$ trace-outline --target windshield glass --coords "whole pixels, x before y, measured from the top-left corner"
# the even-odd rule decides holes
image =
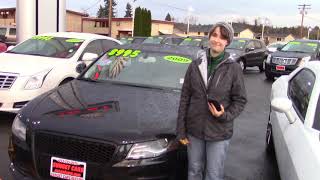
[[[30,39],[25,41],[8,52],[11,53],[24,54],[31,55],[44,56],[48,57],[61,58],[69,58],[73,56],[79,48],[83,42],[84,40],[80,39],[68,38],[59,37],[45,36],[34,36],[34,37]]]
[[[147,43],[154,44],[160,44],[163,39],[162,37],[150,37],[146,38],[143,42],[143,44]]]
[[[291,41],[282,48],[281,51],[292,52],[298,52],[313,53],[315,52],[318,46],[318,43],[308,42]]]
[[[277,48],[283,46],[284,46],[284,44],[278,43],[274,44],[271,44],[267,47],[272,48]]]
[[[225,48],[232,49],[240,49],[240,50],[244,49],[246,42],[246,40],[238,40],[234,39],[230,44],[228,47]]]
[[[8,28],[0,28],[0,35],[6,35],[6,29]]]
[[[190,57],[183,56],[175,54],[169,54],[136,50],[126,49],[113,49],[104,55],[90,67],[80,79],[88,79],[94,81],[109,81],[127,84],[132,84],[150,87],[161,87],[166,88],[181,89],[183,83],[186,70],[189,64],[192,61]]]
[[[185,38],[180,44],[180,45],[195,46],[200,46],[200,44],[202,40],[203,39],[195,38],[196,39],[190,38]]]

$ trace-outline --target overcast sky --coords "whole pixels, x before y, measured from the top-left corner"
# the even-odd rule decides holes
[[[187,17],[188,9],[191,9],[191,15],[197,18],[199,24],[211,24],[218,21],[236,21],[245,18],[247,22],[252,23],[255,18],[268,18],[271,25],[280,27],[287,26],[298,26],[301,22],[301,14],[299,14],[298,5],[301,4],[311,4],[311,8],[306,16],[304,25],[315,27],[316,25],[320,26],[320,0],[258,0],[254,1],[250,0],[136,0],[135,7],[140,6],[151,10],[153,19],[164,20],[167,13],[181,21]],[[67,9],[83,12],[84,11],[88,12],[91,16],[95,16],[99,5],[104,3],[104,0],[66,0]],[[125,13],[125,7],[128,2],[132,4],[133,0],[115,0],[118,4],[116,7],[117,17],[123,17]],[[16,0],[0,0],[0,8],[9,7],[15,7]]]

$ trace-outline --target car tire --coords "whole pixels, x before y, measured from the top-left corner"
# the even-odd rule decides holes
[[[239,63],[241,67],[242,71],[245,71],[246,67],[246,65],[244,61],[245,60],[240,60]]]
[[[274,80],[274,76],[273,76],[267,72],[265,70],[266,79],[272,81]]]
[[[272,126],[270,122],[269,122],[267,126],[266,135],[266,150],[268,154],[273,155],[274,153],[274,144],[272,130]]]

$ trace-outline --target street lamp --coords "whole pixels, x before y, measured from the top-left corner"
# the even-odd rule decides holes
[[[135,5],[134,4],[136,0],[133,0],[132,5],[133,12],[132,15],[132,38],[134,35],[134,25],[135,11]]]

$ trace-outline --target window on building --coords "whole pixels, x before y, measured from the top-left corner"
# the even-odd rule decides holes
[[[311,94],[315,80],[315,76],[314,73],[307,69],[303,69],[296,75],[294,77],[289,83],[288,91],[289,98],[291,99],[294,108],[302,121],[304,122],[304,121],[307,111]]]
[[[204,32],[204,35],[208,36],[206,35],[210,34],[208,32]]]
[[[198,35],[200,35],[200,32],[198,32]]]
[[[234,33],[234,37],[238,37],[239,35],[239,33]]]
[[[282,38],[277,38],[277,41],[282,41]]]

